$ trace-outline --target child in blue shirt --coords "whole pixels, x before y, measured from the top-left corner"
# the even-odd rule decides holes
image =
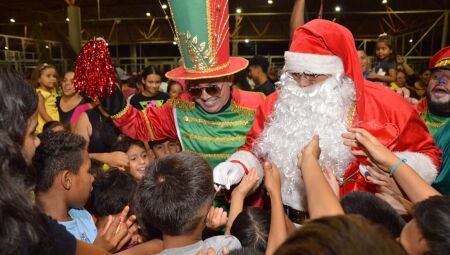
[[[58,132],[45,132],[40,136],[41,144],[37,147],[35,155],[33,159],[33,164],[37,172],[36,197],[37,204],[43,212],[56,220],[65,227],[73,235],[78,239],[91,244],[95,241],[97,234],[97,230],[91,215],[83,208],[89,197],[92,189],[92,183],[94,179],[89,170],[91,165],[89,157],[85,148],[86,142],[82,137],[65,131]]]
[[[130,241],[132,235],[137,231],[137,227],[134,223],[135,218],[134,214],[128,217],[129,207],[124,208],[119,216],[115,217],[110,216],[105,227],[98,231],[90,214],[83,208],[90,196],[94,179],[93,175],[90,173],[91,163],[86,147],[86,141],[80,136],[67,131],[59,131],[57,132],[44,132],[39,136],[41,143],[36,149],[33,159],[33,165],[36,170],[36,203],[40,210],[52,218],[65,227],[68,232],[69,232],[79,240],[96,245],[108,251],[117,251]]]

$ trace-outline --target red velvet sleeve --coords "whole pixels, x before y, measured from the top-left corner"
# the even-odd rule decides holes
[[[259,137],[264,129],[265,123],[268,118],[272,112],[275,104],[278,98],[278,91],[268,96],[264,102],[257,108],[256,113],[252,127],[247,135],[247,139],[245,144],[239,149],[243,150],[252,151],[253,142]]]
[[[177,133],[174,118],[173,104],[167,103],[158,108],[150,108],[141,111],[129,105],[127,107],[126,112],[117,114],[120,115],[115,118],[113,117],[115,125],[126,135],[134,139],[145,141],[150,141],[171,138],[177,138]]]

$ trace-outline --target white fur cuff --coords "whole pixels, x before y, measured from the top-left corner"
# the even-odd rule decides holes
[[[429,157],[424,154],[416,152],[403,151],[401,152],[394,152],[399,158],[403,158],[407,159],[407,164],[416,171],[416,173],[420,176],[429,184],[431,184],[435,179],[437,175],[437,169],[433,162]]]
[[[259,161],[251,152],[243,150],[239,150],[230,156],[230,158],[226,161],[236,160],[240,162],[246,166],[247,170],[249,170],[253,168],[257,171],[259,178],[258,183],[258,187],[262,181],[264,176],[264,172],[262,166]]]
[[[320,74],[340,74],[344,73],[344,68],[342,60],[338,56],[330,55],[322,55],[314,54],[298,53],[294,52],[286,51],[284,57],[285,55],[285,65],[284,69],[289,72],[294,72],[303,73],[301,72]]]

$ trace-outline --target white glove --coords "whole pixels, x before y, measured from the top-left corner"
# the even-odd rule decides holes
[[[213,170],[213,177],[215,185],[216,191],[220,191],[221,187],[225,187],[228,191],[232,185],[237,184],[239,183],[245,174],[245,172],[243,168],[240,164],[227,161],[223,162],[216,166]]]

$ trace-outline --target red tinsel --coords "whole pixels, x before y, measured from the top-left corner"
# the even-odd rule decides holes
[[[77,59],[74,73],[74,86],[77,91],[94,100],[101,100],[106,98],[111,95],[116,84],[117,79],[115,69],[112,64],[108,48],[106,42],[102,39],[88,41],[83,47]]]

